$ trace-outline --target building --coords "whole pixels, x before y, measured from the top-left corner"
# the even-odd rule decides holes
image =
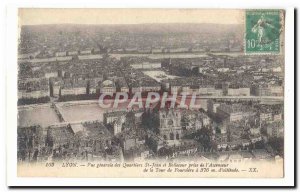
[[[121,77],[123,78],[118,78],[116,82],[117,91],[125,93],[129,93],[129,88],[125,79],[126,78]]]
[[[122,132],[123,124],[124,122],[125,124],[125,117],[121,116],[121,117],[114,121],[113,123],[113,127],[112,131],[113,135],[116,135]]]
[[[18,144],[17,145],[18,151],[17,156],[19,161],[26,161],[37,160],[37,155],[35,155],[34,151],[39,151],[40,148],[45,146],[45,136],[44,131],[42,127],[38,125],[39,126],[23,127],[18,127],[17,132],[17,140]]]
[[[74,56],[79,54],[79,51],[68,51],[67,54],[69,56]]]
[[[230,105],[226,104],[222,104],[218,107],[217,108],[217,116],[222,119],[224,120],[228,120],[229,122],[238,121],[242,120],[243,119],[254,115],[254,112],[250,110],[246,109],[247,108],[240,104],[234,104]]]
[[[112,138],[112,134],[109,132],[107,128],[103,123],[99,122],[86,122],[81,125],[83,125],[83,129],[82,134],[80,134],[78,131],[77,135],[81,135],[81,141],[82,142],[81,145],[85,147],[92,148],[92,151],[90,152],[98,152],[103,151],[109,147],[110,147]]]
[[[180,85],[171,85],[170,88],[170,93],[173,94],[177,94],[182,91],[182,89]]]
[[[208,113],[212,114],[216,114],[217,113],[217,109],[220,105],[221,104],[214,101],[211,99],[207,101],[207,109]]]
[[[161,63],[157,62],[155,63],[145,62],[141,62],[143,63],[131,64],[130,66],[135,69],[157,69],[161,68]]]
[[[274,86],[264,85],[255,85],[251,87],[251,91],[253,95],[258,96],[283,96],[284,92],[283,91],[283,87],[281,86],[276,86],[272,85]]]
[[[81,53],[79,54],[83,55],[87,55],[92,54],[92,50],[83,50],[79,52]]]
[[[18,84],[18,99],[29,99],[31,98],[36,99],[50,96],[49,83],[49,81],[45,78],[32,78],[30,79],[19,79]]]
[[[250,88],[242,87],[244,88],[230,88],[229,86],[227,95],[230,96],[250,96]]]
[[[103,114],[103,121],[106,126],[108,126],[113,135],[116,135],[122,132],[123,128],[123,124],[125,123],[126,119],[126,112],[124,111],[113,111],[111,112],[107,112]]]
[[[63,85],[61,86],[60,95],[60,96],[73,95],[80,95],[87,94],[87,81],[83,80],[75,80],[77,81],[71,80],[65,80]]]
[[[271,121],[272,120],[272,116],[273,116],[271,112],[263,112],[259,114],[260,120],[263,121]]]
[[[197,153],[198,149],[198,143],[196,141],[192,140],[187,140],[187,139],[179,145],[175,146],[173,146],[170,148],[169,149],[171,150],[172,154],[171,154],[173,158],[177,158],[184,157]]]
[[[106,80],[102,82],[100,86],[100,93],[105,94],[117,93],[116,92],[116,87],[115,83],[111,80]]]
[[[64,83],[65,82],[61,79],[63,78],[56,77],[58,78],[50,78],[50,91],[51,89],[50,94],[50,96],[53,97],[59,97],[60,95],[60,91],[61,87]]]
[[[276,113],[278,114],[274,114],[273,117],[273,121],[279,121],[283,120],[283,116],[282,113]]]
[[[275,121],[277,122],[273,122],[269,124],[267,124],[267,135],[270,137],[283,137],[284,135],[284,126],[283,121]]]
[[[132,94],[139,92],[142,92],[142,88],[139,83],[135,82],[133,83],[132,83],[130,87],[132,87],[130,89]]]
[[[120,118],[125,118],[126,114],[126,112],[124,111],[110,111],[112,112],[107,112],[103,114],[103,120],[104,124],[107,124],[105,125],[113,123],[114,121]]]
[[[245,86],[246,85],[230,84],[231,85],[224,83],[222,87],[223,89],[224,95],[233,96],[250,96],[250,88]]]
[[[46,145],[50,146],[54,148],[67,144],[68,144],[71,142],[74,135],[74,133],[69,124],[59,124],[57,125],[52,125],[47,128],[46,141]]]
[[[45,72],[45,78],[58,77],[58,71],[47,71],[49,72]]]
[[[57,57],[62,57],[67,56],[67,52],[63,51],[65,52],[56,52],[55,55]]]
[[[231,69],[230,68],[224,67],[222,68],[217,68],[217,71],[223,73],[227,72]]]
[[[220,96],[222,96],[223,95],[223,91],[220,89],[215,89],[215,86],[213,85],[199,85],[198,90],[196,92],[197,94],[202,95]]]
[[[141,90],[143,92],[157,92],[161,90],[161,85],[157,82],[151,79],[152,80],[142,80],[141,84],[140,82]]]
[[[165,109],[159,111],[160,126],[159,127],[159,133],[163,138],[165,140],[180,140],[182,135],[181,118],[181,112],[177,110],[172,110]]]
[[[277,67],[272,68],[272,71],[275,72],[279,73],[282,72],[282,68],[279,66]]]
[[[194,132],[210,125],[211,125],[211,121],[210,119],[205,113],[197,111],[185,110],[182,114],[182,120],[181,120],[183,128],[187,133],[190,132]]]
[[[274,159],[274,157],[265,149],[254,149],[256,150],[252,150],[251,152],[253,155],[255,160],[262,161]]]

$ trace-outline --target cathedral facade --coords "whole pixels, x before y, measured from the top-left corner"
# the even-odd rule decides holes
[[[165,139],[163,140],[180,140],[182,136],[181,116],[181,112],[178,110],[167,109],[165,110],[161,110],[159,113],[160,122],[159,131],[160,135]]]

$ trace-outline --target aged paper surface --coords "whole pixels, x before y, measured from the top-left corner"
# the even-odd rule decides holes
[[[151,177],[163,177],[180,178],[184,177],[247,178],[284,178],[284,86],[285,10],[268,9],[247,10],[197,9],[36,9],[24,8],[19,10],[18,81],[17,173],[19,177]]]

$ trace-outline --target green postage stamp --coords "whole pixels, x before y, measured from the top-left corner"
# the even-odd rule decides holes
[[[245,27],[246,25],[245,33],[246,31],[245,38],[245,50],[244,48],[246,54],[279,54],[281,51],[281,30],[282,32],[281,20],[282,18],[280,10],[246,10],[245,21]]]

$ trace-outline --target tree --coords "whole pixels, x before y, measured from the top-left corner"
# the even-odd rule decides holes
[[[123,127],[125,127],[126,130],[126,128],[129,129],[135,128],[135,116],[134,112],[131,111],[127,113],[126,116],[126,120]]]
[[[274,151],[276,151],[278,155],[283,156],[284,154],[284,140],[283,138],[279,138],[273,137],[269,139],[268,144],[272,147]]]
[[[171,149],[164,147],[163,147],[159,149],[157,154],[158,154],[159,157],[167,157],[172,156],[173,153]]]
[[[33,70],[32,72],[31,64],[29,63],[20,63],[19,66],[19,76],[22,77],[32,77],[33,75]]]
[[[188,125],[188,120],[186,116],[182,116],[181,121],[181,125],[184,130],[186,130],[186,126]]]
[[[87,81],[86,94],[88,94],[90,93],[90,80]]]
[[[145,111],[142,116],[142,125],[147,129],[154,131],[156,133],[158,133],[159,129],[158,131],[159,125],[159,116],[157,112],[153,111],[151,112],[149,109]]]
[[[211,130],[205,127],[201,129],[195,133],[195,137],[197,141],[201,143],[205,151],[210,150],[212,149],[213,145],[211,138],[212,133]]]
[[[53,97],[53,84],[51,80],[49,80],[49,84],[50,96]]]
[[[263,141],[262,140],[260,141],[256,141],[258,142],[254,143],[255,149],[261,149],[265,148],[265,145]]]

